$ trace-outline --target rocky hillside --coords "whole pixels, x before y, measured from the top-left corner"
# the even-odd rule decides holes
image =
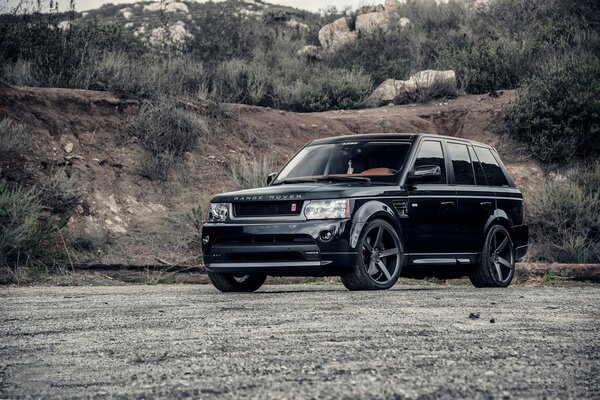
[[[230,165],[232,161],[249,160],[268,154],[279,165],[307,141],[328,136],[380,132],[424,132],[444,134],[483,141],[497,147],[520,187],[526,191],[531,191],[542,172],[514,144],[492,133],[497,115],[516,95],[512,92],[505,92],[496,97],[486,95],[458,97],[452,100],[424,105],[388,106],[373,109],[300,114],[244,105],[217,105],[205,102],[185,103],[185,107],[207,121],[210,128],[210,140],[202,140],[194,150],[183,154],[166,183],[156,183],[139,175],[145,151],[137,141],[123,135],[128,119],[139,111],[139,101],[118,99],[107,93],[93,91],[0,86],[0,119],[6,117],[25,122],[31,136],[30,151],[1,165],[2,173],[8,180],[30,185],[47,180],[50,175],[63,168],[87,189],[87,198],[67,225],[71,234],[90,235],[96,232],[108,232],[106,246],[91,252],[73,253],[74,262],[156,264],[156,259],[177,264],[196,263],[199,253],[192,209],[206,205],[213,194],[238,188],[232,177]]]

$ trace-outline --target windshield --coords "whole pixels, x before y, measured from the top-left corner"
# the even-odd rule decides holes
[[[369,178],[374,183],[396,183],[398,175],[404,164],[410,145],[404,142],[345,142],[345,143],[314,145],[303,148],[283,169],[274,183],[286,183],[304,179],[309,180],[325,176],[338,177],[348,177]]]

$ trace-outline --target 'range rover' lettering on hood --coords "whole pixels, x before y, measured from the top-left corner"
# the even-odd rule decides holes
[[[278,194],[276,195],[264,195],[242,196],[234,196],[233,201],[251,201],[274,200],[302,200],[302,194]]]

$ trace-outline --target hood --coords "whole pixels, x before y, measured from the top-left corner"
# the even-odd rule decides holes
[[[292,200],[296,201],[339,198],[379,196],[392,191],[396,192],[401,192],[400,188],[394,185],[376,186],[359,183],[344,183],[313,182],[309,183],[284,184],[252,189],[243,190],[221,194],[214,197],[211,202],[217,203],[269,201],[279,201]]]

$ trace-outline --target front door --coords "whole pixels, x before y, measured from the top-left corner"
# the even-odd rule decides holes
[[[414,164],[411,168],[428,165],[436,165],[440,167],[442,172],[440,179],[434,182],[421,183],[408,185],[408,217],[403,225],[403,233],[407,253],[411,253],[411,259],[431,258],[435,257],[439,262],[452,262],[455,258],[455,227],[457,216],[457,203],[455,187],[448,185],[448,170],[444,155],[444,149],[441,141],[427,139],[422,142],[418,151]]]

